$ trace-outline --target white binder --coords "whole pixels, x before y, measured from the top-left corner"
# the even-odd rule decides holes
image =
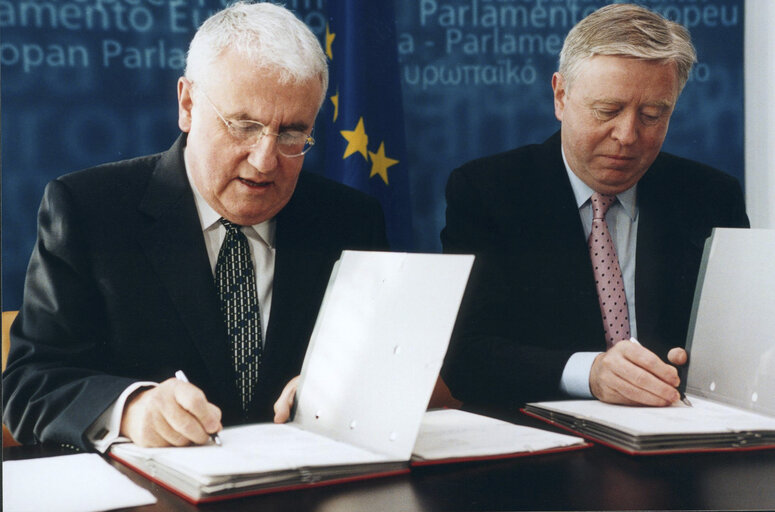
[[[403,460],[409,460],[423,416],[442,364],[474,257],[470,255],[448,255],[344,251],[331,277],[308,349],[302,369],[293,424],[303,429]]]
[[[687,380],[687,393],[746,409],[775,416],[775,230],[716,228],[706,243],[690,320],[687,347],[690,357]]]

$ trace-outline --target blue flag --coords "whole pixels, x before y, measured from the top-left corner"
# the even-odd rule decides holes
[[[395,20],[392,2],[375,2],[360,0],[328,0],[329,17],[324,38],[324,48],[330,63],[330,85],[321,120],[325,123],[325,176],[365,192],[379,200],[385,213],[388,239],[393,250],[405,251],[412,248],[411,208],[400,80],[397,55]]]

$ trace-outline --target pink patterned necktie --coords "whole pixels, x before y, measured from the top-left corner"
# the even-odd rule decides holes
[[[591,196],[591,203],[594,213],[592,227],[588,243],[591,261],[593,266],[599,301],[605,332],[607,345],[609,348],[619,341],[630,337],[628,312],[623,280],[616,252],[605,218],[605,214],[617,198],[613,196],[596,193]]]

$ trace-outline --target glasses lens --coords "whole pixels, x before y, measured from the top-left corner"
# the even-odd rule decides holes
[[[263,133],[264,127],[261,123],[250,121],[231,121],[228,125],[231,135],[236,139],[242,142],[248,142],[252,143],[257,142]]]
[[[288,156],[300,156],[306,153],[314,144],[314,140],[310,137],[301,132],[285,132],[278,135],[278,148],[281,154]]]

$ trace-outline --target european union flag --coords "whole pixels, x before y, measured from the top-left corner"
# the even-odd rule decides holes
[[[397,55],[395,20],[392,1],[328,0],[328,19],[325,36],[325,50],[330,62],[330,84],[326,108],[322,112],[326,126],[326,176],[370,194],[381,202],[386,217],[387,233],[393,250],[410,250],[412,246],[412,231],[408,174],[400,80]]]

